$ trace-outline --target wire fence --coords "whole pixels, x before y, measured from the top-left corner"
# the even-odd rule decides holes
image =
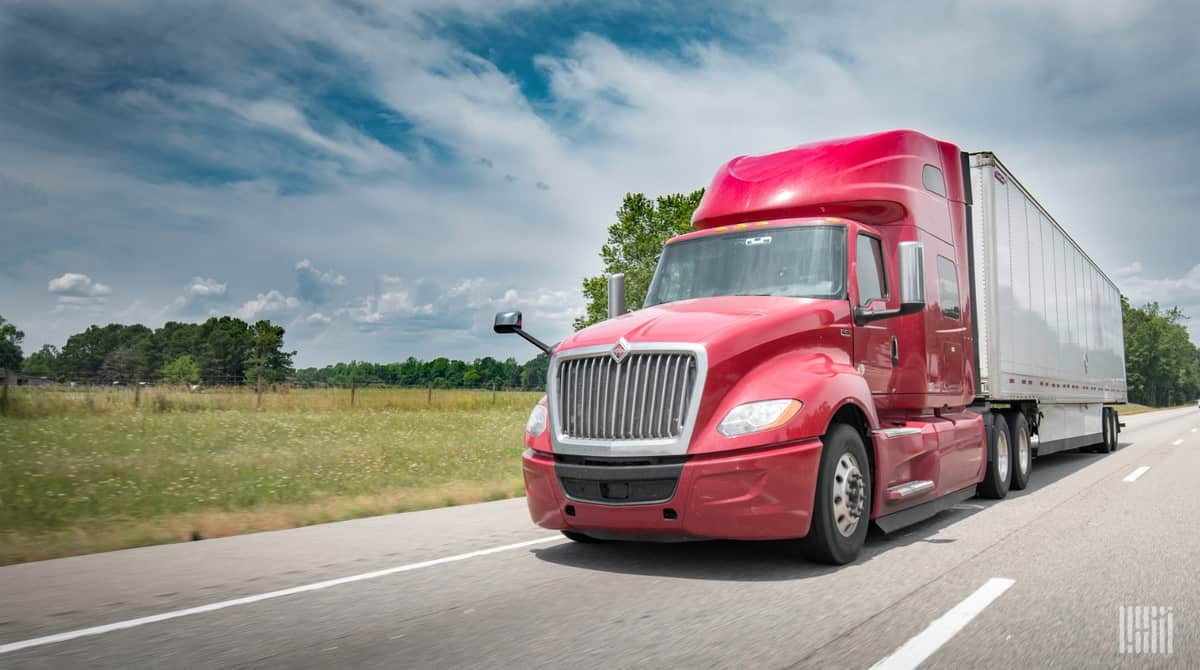
[[[382,380],[309,382],[246,383],[243,378],[218,378],[215,383],[183,383],[161,377],[129,381],[84,376],[55,379],[10,373],[0,375],[0,413],[11,416],[47,416],[59,414],[125,411],[192,411],[238,409],[273,411],[336,411],[352,409],[434,410],[505,408],[528,408],[542,389],[492,383],[485,386],[457,386],[435,381],[420,385],[388,383]]]

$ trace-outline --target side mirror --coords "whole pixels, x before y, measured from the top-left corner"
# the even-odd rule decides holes
[[[909,241],[899,243],[899,257],[900,293],[901,299],[900,314],[906,314],[916,313],[923,310],[926,305],[924,260],[924,248],[922,243]]]
[[[520,311],[499,312],[495,316],[493,329],[495,333],[502,334],[514,333],[520,331],[522,327],[522,314]]]
[[[899,247],[899,265],[900,307],[896,309],[872,309],[854,308],[854,319],[856,324],[861,325],[874,321],[923,311],[926,305],[924,261],[924,248],[921,242],[900,242]]]
[[[522,315],[520,311],[510,311],[508,312],[500,312],[495,315],[493,328],[494,332],[501,334],[515,333],[549,355],[552,351],[552,348],[526,332],[522,328]]]

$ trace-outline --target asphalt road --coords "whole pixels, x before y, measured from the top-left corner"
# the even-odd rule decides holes
[[[1196,578],[1200,503],[1200,410],[1184,409],[1128,417],[1120,451],[1110,455],[1064,453],[1036,460],[1030,488],[997,503],[975,499],[890,537],[873,533],[859,562],[840,568],[806,564],[784,543],[574,544],[529,524],[522,499],[397,515],[255,535],[147,548],[0,568],[0,667],[144,667],[619,668],[632,667],[825,668],[910,667],[923,657],[923,667],[1200,667],[1200,589]],[[1171,654],[1121,653],[1120,608],[1127,606],[1170,607]],[[1159,640],[1166,640],[1166,615],[1154,619]],[[1152,623],[1131,619],[1141,632]]]

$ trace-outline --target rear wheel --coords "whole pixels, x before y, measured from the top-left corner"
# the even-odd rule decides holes
[[[996,499],[1001,499],[1006,496],[1010,486],[1012,454],[1008,423],[1000,414],[991,414],[992,422],[991,443],[989,447],[989,461],[984,479],[976,489],[981,497]]]
[[[809,533],[801,542],[803,553],[810,560],[838,565],[853,562],[864,545],[868,529],[870,509],[871,475],[867,453],[861,436],[853,427],[835,424],[825,436]]]
[[[1103,421],[1103,441],[1099,447],[1100,453],[1110,453],[1116,450],[1117,442],[1117,429],[1115,412],[1112,408],[1106,407],[1102,409]]]
[[[1012,473],[1010,484],[1010,490],[1024,490],[1027,485],[1031,470],[1031,444],[1028,423],[1023,413],[1018,410],[1007,414],[1007,420],[1011,441],[1011,456],[1010,460]]]
[[[605,541],[576,531],[563,531],[561,531],[564,536],[573,541],[578,543],[589,544],[601,543]]]

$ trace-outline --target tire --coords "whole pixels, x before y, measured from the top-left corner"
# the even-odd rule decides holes
[[[1102,453],[1110,453],[1116,450],[1117,444],[1117,424],[1115,412],[1112,408],[1106,407],[1103,410],[1103,441],[1100,446],[1099,451]]]
[[[1032,465],[1032,448],[1028,423],[1023,413],[1019,411],[1008,412],[1006,417],[1009,430],[1011,450],[1010,465],[1011,472],[1010,490],[1023,490],[1027,487]]]
[[[992,414],[992,424],[993,428],[991,436],[992,443],[988,448],[989,458],[984,479],[977,488],[978,495],[985,498],[996,499],[1003,499],[1007,494],[1010,486],[1011,476],[1011,441],[1009,433],[1008,422],[1000,414]]]
[[[605,541],[576,531],[564,531],[566,530],[560,532],[569,539],[577,543],[586,544],[595,544],[602,543]]]
[[[872,479],[868,457],[861,435],[851,426],[839,424],[833,426],[822,439],[823,444],[812,518],[808,535],[800,541],[802,552],[808,560],[836,565],[844,565],[855,560],[864,545],[870,521]]]

